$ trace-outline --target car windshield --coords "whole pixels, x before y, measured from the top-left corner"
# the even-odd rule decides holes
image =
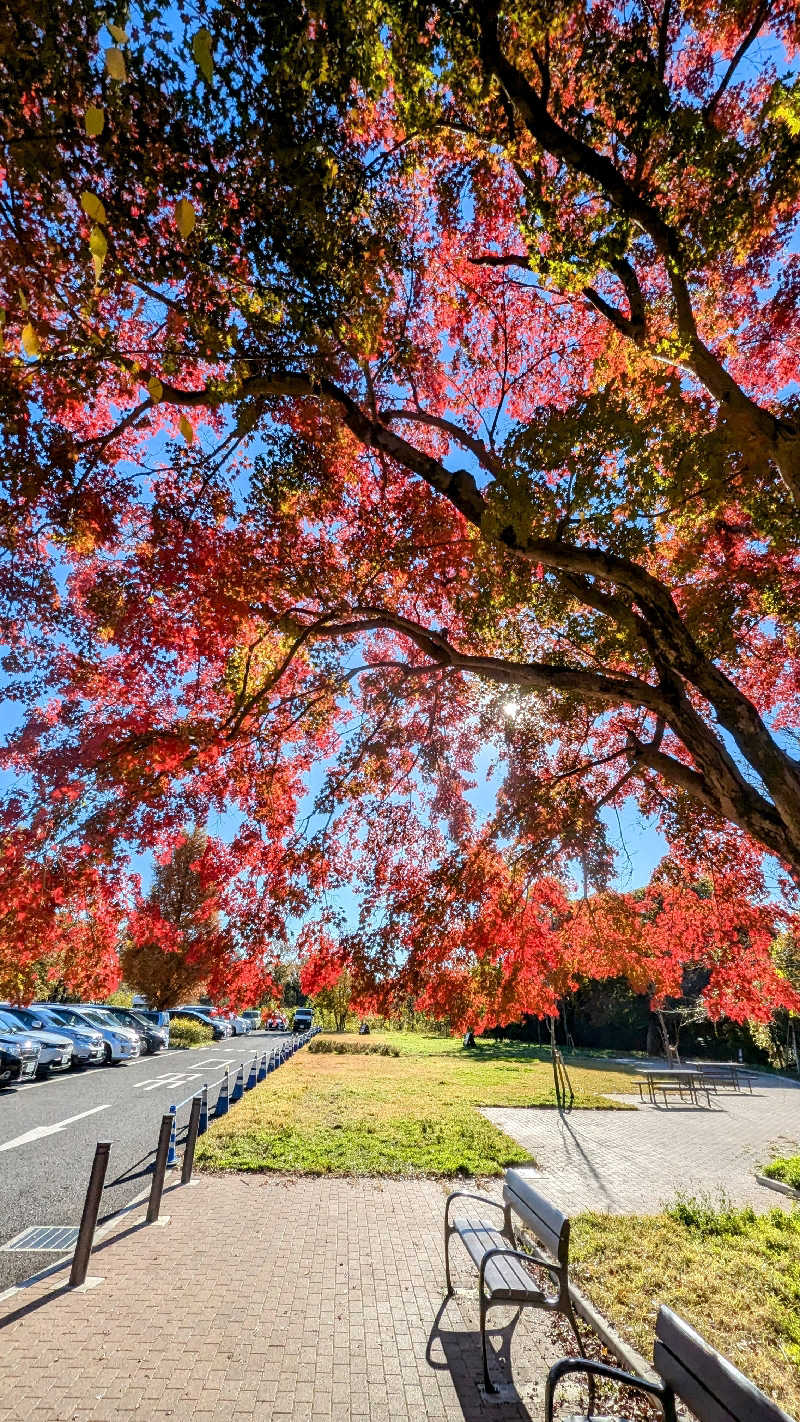
[[[20,1022],[31,1028],[36,1028],[39,1024],[46,1029],[48,1025],[46,1019],[26,1009],[15,1009],[11,1013],[12,1019]]]
[[[24,1035],[24,1028],[12,1017],[7,1015],[3,1012],[0,1012],[0,1031],[5,1034]]]
[[[93,1022],[97,1022],[110,1027],[117,1028],[119,1023],[112,1014],[108,1013],[101,1009],[97,1008],[86,1008],[86,1016]]]

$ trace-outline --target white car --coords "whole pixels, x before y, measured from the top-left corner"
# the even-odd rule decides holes
[[[138,1034],[121,1026],[98,1009],[80,1006],[75,1008],[70,1005],[49,1003],[44,1005],[52,1017],[66,1026],[99,1032],[104,1040],[104,1051],[106,1064],[117,1063],[139,1057],[141,1048]]]
[[[104,1062],[104,1042],[99,1032],[74,1028],[58,1022],[50,1014],[46,1008],[4,1008],[2,1010],[7,1011],[36,1037],[44,1033],[56,1034],[68,1038],[73,1045],[72,1067],[77,1068]]]

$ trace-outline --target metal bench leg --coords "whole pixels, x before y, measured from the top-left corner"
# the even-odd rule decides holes
[[[578,1326],[571,1300],[568,1298],[565,1313],[569,1323],[576,1337],[580,1357],[586,1357],[585,1346]],[[588,1386],[589,1402],[588,1413],[590,1418],[594,1412],[596,1391],[594,1376],[590,1373],[588,1377]]]
[[[481,1291],[480,1298],[480,1326],[484,1382],[485,1391],[489,1394],[494,1394],[499,1390],[492,1382],[489,1375],[486,1327],[488,1304],[485,1294]]]
[[[449,1256],[449,1241],[454,1230],[445,1222],[444,1238],[445,1258],[446,1284],[448,1297],[453,1294],[453,1288],[450,1271]]]

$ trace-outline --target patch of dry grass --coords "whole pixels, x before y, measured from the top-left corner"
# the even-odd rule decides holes
[[[778,1209],[758,1217],[752,1209],[715,1208],[703,1202],[686,1201],[658,1216],[628,1217],[588,1214],[573,1220],[571,1252],[573,1278],[597,1306],[644,1355],[650,1359],[658,1304],[667,1303],[765,1392],[791,1413],[800,1412],[800,1209],[791,1213]]]

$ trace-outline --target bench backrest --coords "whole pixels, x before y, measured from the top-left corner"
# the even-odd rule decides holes
[[[505,1176],[503,1196],[505,1201],[551,1256],[564,1266],[568,1263],[570,1220],[544,1197],[516,1170],[508,1170]]]
[[[729,1362],[707,1344],[693,1328],[667,1307],[662,1305],[658,1313],[654,1351],[654,1365],[657,1371],[701,1422],[791,1422],[790,1418]]]

